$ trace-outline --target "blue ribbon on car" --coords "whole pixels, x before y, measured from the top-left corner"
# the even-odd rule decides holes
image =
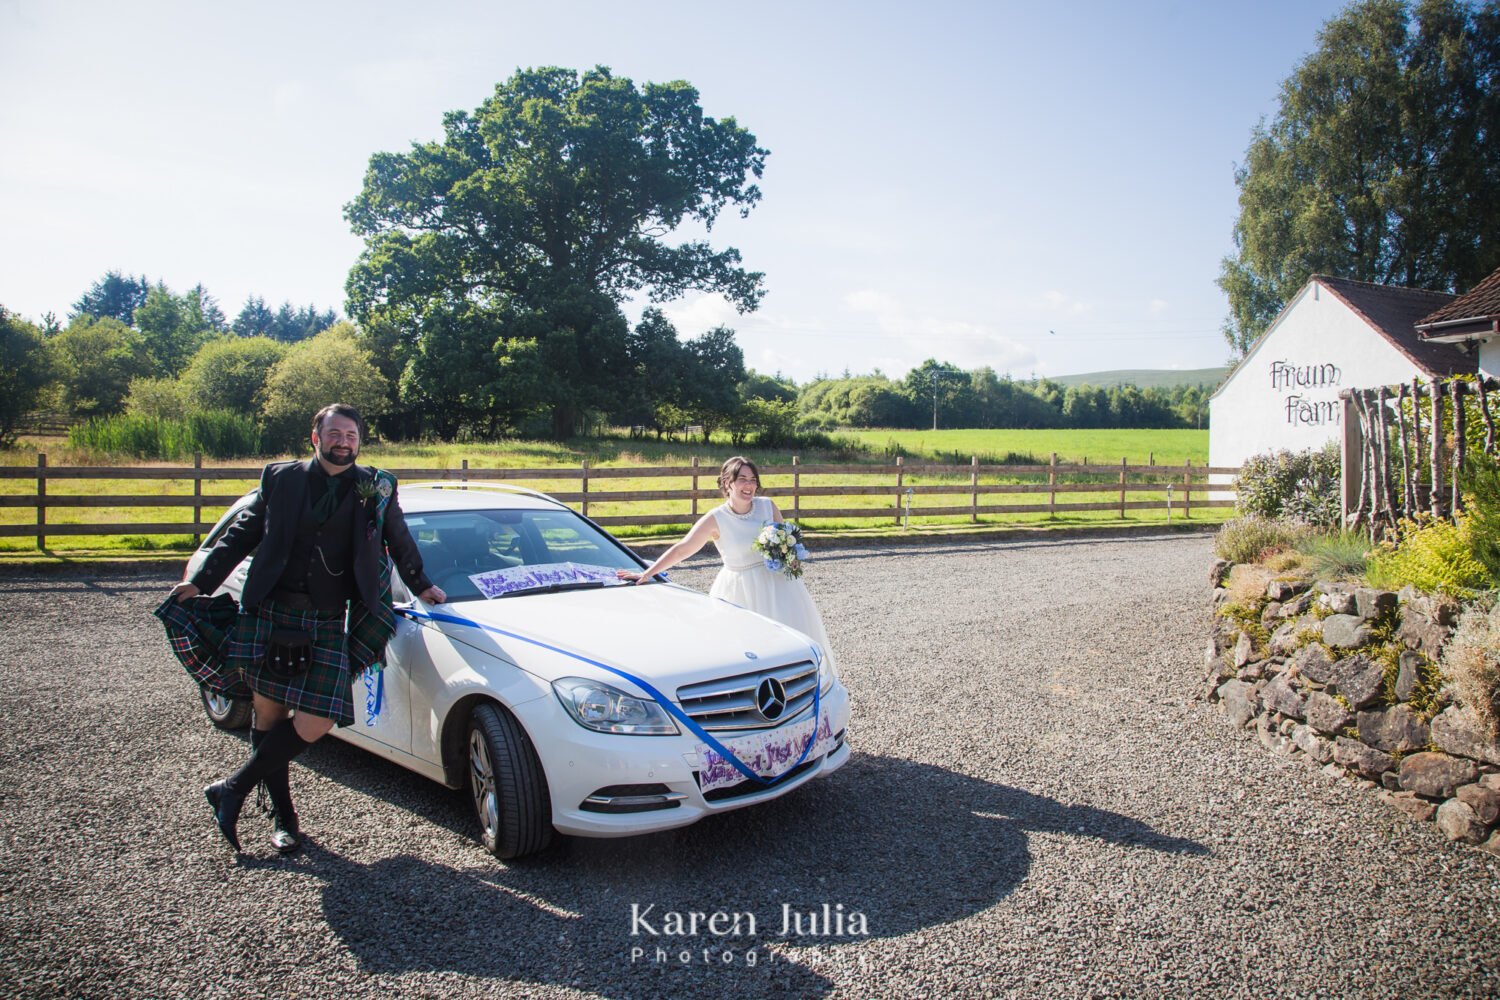
[[[648,682],[628,672],[579,653],[559,647],[535,638],[451,614],[421,611],[412,607],[396,606],[395,611],[412,619],[446,623],[478,629],[531,644],[614,674],[630,682],[646,693],[670,715],[731,764],[748,779],[769,786],[793,773],[805,760],[816,742],[821,725],[820,706],[821,677],[815,675],[813,709],[813,729],[799,757],[780,775],[772,777],[761,776],[745,764],[729,749]],[[821,654],[814,645],[813,650],[815,666],[821,666]]]
[[[364,672],[363,677],[366,690],[366,726],[372,727],[376,725],[383,708],[384,685],[383,681],[384,671],[381,664],[376,664],[373,668]]]

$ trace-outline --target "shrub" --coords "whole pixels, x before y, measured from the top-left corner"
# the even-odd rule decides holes
[[[1500,739],[1500,607],[1488,602],[1472,606],[1464,612],[1442,656],[1442,672],[1452,680],[1460,699],[1470,710],[1493,738]]]
[[[1218,531],[1215,538],[1215,552],[1221,558],[1237,563],[1256,562],[1266,554],[1293,547],[1305,531],[1297,526],[1259,516],[1247,516],[1228,521]]]
[[[287,353],[287,346],[266,337],[234,337],[210,341],[199,350],[185,369],[180,380],[185,398],[194,410],[227,410],[253,416],[257,413],[264,387],[271,370]]]
[[[1480,452],[1465,463],[1462,480],[1463,491],[1467,507],[1466,513],[1474,556],[1487,569],[1491,582],[1500,581],[1500,466],[1493,457]]]
[[[387,381],[356,341],[349,324],[340,324],[294,346],[272,367],[266,379],[263,392],[268,444],[274,448],[298,448],[306,441],[312,415],[330,402],[345,402],[358,409],[367,422],[374,422],[389,406]]]
[[[1296,548],[1276,551],[1264,559],[1264,564],[1267,569],[1278,575],[1291,574],[1298,574],[1306,568],[1307,561],[1305,556]]]
[[[1253,456],[1244,463],[1238,480],[1238,507],[1242,514],[1269,518],[1283,518],[1321,527],[1331,527],[1338,524],[1341,506],[1340,499],[1341,460],[1337,445],[1331,443],[1323,448],[1293,453],[1285,450]]]
[[[1474,555],[1466,519],[1461,516],[1457,524],[1443,519],[1421,524],[1403,520],[1399,542],[1383,545],[1370,557],[1366,572],[1367,580],[1376,587],[1393,590],[1409,585],[1426,592],[1443,592],[1459,596],[1467,596],[1489,585],[1489,573]]]
[[[1370,557],[1371,544],[1363,532],[1340,531],[1336,533],[1318,532],[1309,532],[1296,543],[1296,549],[1305,556],[1307,568],[1318,578],[1331,580],[1363,577]]]
[[[132,379],[124,406],[128,414],[142,417],[165,419],[180,419],[184,414],[184,403],[180,383],[171,377]]]
[[[192,413],[186,418],[187,434],[193,450],[215,458],[234,458],[255,456],[261,453],[261,433],[255,421],[248,416],[223,410]]]
[[[257,455],[260,447],[260,432],[253,421],[241,415],[219,411],[192,415],[184,419],[166,419],[138,414],[128,414],[106,418],[97,418],[73,427],[69,433],[69,446],[146,459],[181,460],[199,452],[214,458],[231,458]]]

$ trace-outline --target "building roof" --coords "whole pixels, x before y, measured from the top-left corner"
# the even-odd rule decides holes
[[[1415,325],[1424,340],[1455,342],[1483,336],[1494,336],[1500,332],[1500,269],[1496,269],[1467,293],[1449,302],[1425,316]]]
[[[1430,380],[1477,372],[1477,358],[1451,343],[1421,338],[1415,326],[1417,321],[1449,303],[1456,297],[1452,294],[1365,282],[1315,274],[1286,304],[1248,351],[1242,362],[1215,391],[1212,398],[1223,392],[1245,368],[1245,364],[1273,332],[1287,313],[1315,284],[1325,288],[1405,357]]]
[[[1455,296],[1449,293],[1378,284],[1315,274],[1311,279],[1329,290],[1430,377],[1447,377],[1477,371],[1477,362],[1473,355],[1465,354],[1451,344],[1425,339],[1418,334],[1416,323],[1453,302]]]

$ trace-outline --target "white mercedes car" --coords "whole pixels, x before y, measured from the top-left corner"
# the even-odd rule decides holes
[[[846,763],[849,698],[826,654],[805,635],[751,612],[661,579],[638,587],[619,583],[616,570],[643,570],[643,561],[599,526],[544,494],[515,487],[471,484],[402,484],[399,499],[429,577],[448,594],[448,604],[429,606],[414,598],[399,576],[393,582],[399,622],[382,669],[355,680],[355,724],[333,734],[455,789],[467,788],[486,848],[503,859],[543,850],[556,834],[604,837],[634,835],[685,826],[703,817],[776,798]],[[202,690],[209,718],[222,729],[242,728],[250,722],[250,705]],[[228,510],[188,565],[189,575],[253,493]],[[222,589],[238,598],[249,560],[231,574]]]

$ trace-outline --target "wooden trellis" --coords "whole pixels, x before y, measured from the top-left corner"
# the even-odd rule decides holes
[[[1447,518],[1463,508],[1459,477],[1468,456],[1466,396],[1475,396],[1485,430],[1482,447],[1487,455],[1496,456],[1496,428],[1489,394],[1500,390],[1500,381],[1486,376],[1478,381],[1464,378],[1445,379],[1427,383],[1418,378],[1397,385],[1341,392],[1344,434],[1342,472],[1343,513],[1346,527],[1366,527],[1373,533],[1393,530],[1398,521],[1426,514]],[[1445,414],[1451,414],[1450,426],[1445,425]]]

